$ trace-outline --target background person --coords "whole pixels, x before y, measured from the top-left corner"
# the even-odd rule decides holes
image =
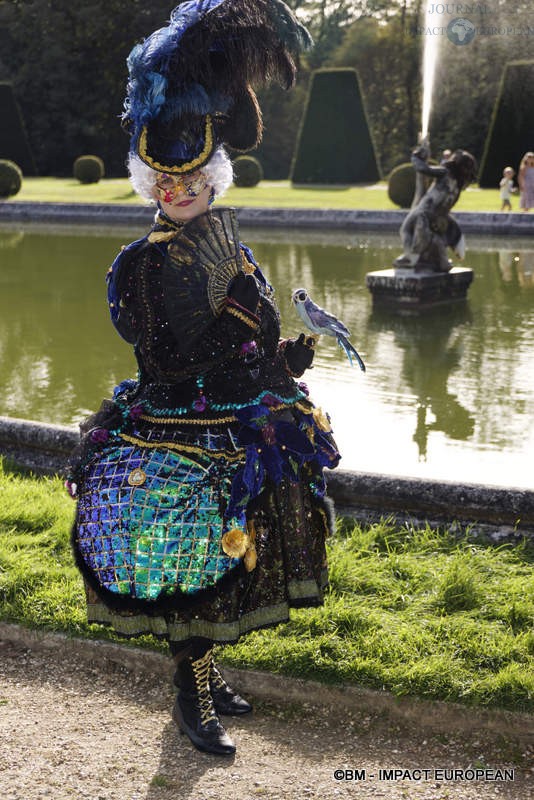
[[[500,189],[501,207],[501,211],[512,211],[511,198],[511,194],[517,191],[514,186],[513,179],[515,173],[512,167],[506,167],[503,171],[503,176],[499,185]]]
[[[527,212],[534,206],[534,152],[526,152],[521,161],[518,173],[518,180],[520,195],[520,207],[522,211]]]

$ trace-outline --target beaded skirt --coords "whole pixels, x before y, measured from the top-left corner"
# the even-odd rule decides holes
[[[225,524],[220,509],[222,492],[230,487],[237,464],[219,463],[203,464],[171,449],[129,445],[123,443],[106,448],[88,468],[79,494],[77,520],[77,541],[80,557],[102,587],[111,595],[149,600],[172,595],[178,590],[186,595],[213,586],[240,561],[226,554],[221,547]]]
[[[306,429],[308,444],[318,433],[309,408],[270,411],[269,432],[290,445],[273,443],[265,449],[283,453],[289,468],[282,459],[269,471],[260,463],[253,438],[258,431],[249,419],[247,445],[242,444],[244,422],[213,419],[198,427],[193,420],[136,420],[134,431],[114,433],[85,464],[78,488],[78,511],[73,533],[74,553],[85,579],[89,621],[109,625],[120,635],[131,636],[149,633],[178,643],[199,635],[220,642],[234,642],[245,632],[288,620],[290,607],[320,604],[327,579],[325,540],[329,528],[328,508],[318,483],[317,441],[303,457],[306,444],[297,439]],[[334,460],[339,457],[332,441],[322,432],[321,450]]]

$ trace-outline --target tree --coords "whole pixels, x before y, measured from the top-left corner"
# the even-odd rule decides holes
[[[366,17],[373,17],[384,19],[397,4],[385,0],[289,0],[288,4],[308,27],[314,39],[314,47],[309,56],[308,62],[311,69],[317,69],[324,65],[329,59],[332,52],[341,44],[345,32],[348,26],[358,19]]]
[[[357,76],[355,70],[338,68],[318,70],[313,75],[292,169],[291,179],[296,183],[329,184],[346,184],[378,181],[380,176],[375,153],[363,104]],[[328,119],[328,126],[323,124]]]
[[[11,84],[0,82],[0,112],[3,122],[0,128],[0,158],[11,160],[16,163],[25,175],[35,175],[35,166],[24,123]]]
[[[0,5],[0,79],[12,80],[28,129],[28,134],[39,172],[46,174],[70,174],[73,160],[80,154],[93,153],[102,157],[106,163],[107,174],[125,174],[124,164],[128,141],[120,127],[119,118],[121,114],[127,75],[126,58],[133,44],[162,23],[167,17],[174,4],[168,0],[154,0],[149,4],[138,0],[88,0],[80,5],[67,0],[12,0]]]
[[[534,61],[509,62],[504,69],[480,168],[479,184],[483,187],[497,187],[502,176],[503,168],[508,165],[513,166],[517,172],[521,159],[526,151],[534,149],[534,106],[530,103],[525,103],[525,87],[534,85]]]
[[[294,152],[297,135],[305,103],[309,74],[304,68],[300,73],[295,87],[289,91],[285,91],[278,86],[274,86],[261,90],[258,95],[264,122],[264,132],[263,139],[259,147],[250,153],[260,160],[264,171],[264,177],[271,180],[280,180],[288,177]]]
[[[438,76],[430,122],[430,138],[433,152],[437,153],[444,148],[463,148],[469,150],[478,160],[482,157],[504,65],[511,60],[532,58],[532,3],[520,0],[512,5],[504,0],[498,0],[490,6],[483,4],[473,4],[472,12],[467,15],[478,31],[469,46],[457,47],[443,35],[438,55]],[[534,88],[526,84],[523,88],[524,106],[532,105],[534,101]],[[442,23],[445,28],[454,15],[445,16]]]
[[[420,53],[419,43],[410,33],[400,14],[384,24],[373,18],[363,18],[352,24],[347,30],[341,46],[333,54],[329,62],[337,66],[352,66],[358,73],[375,142],[385,173],[398,163],[405,161],[411,148],[416,143],[420,112],[420,77],[419,73]]]
[[[254,154],[262,163],[266,179],[281,179],[287,177],[296,145],[297,133],[303,112],[310,75],[310,71],[326,65],[338,65],[332,58],[332,54],[339,49],[352,24],[357,20],[377,19],[384,23],[404,9],[405,17],[411,19],[414,3],[401,0],[394,2],[387,0],[286,0],[288,4],[311,32],[315,43],[313,49],[302,57],[296,88],[287,93],[276,87],[264,88],[258,94],[263,114],[265,128],[263,142]],[[415,0],[415,5],[419,8],[422,0]],[[355,66],[349,62],[338,66]],[[412,99],[408,105],[414,105]]]

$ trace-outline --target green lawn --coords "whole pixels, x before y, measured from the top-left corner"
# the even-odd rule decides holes
[[[224,649],[221,660],[234,666],[260,669],[332,683],[358,684],[395,693],[520,710],[534,711],[534,593],[533,556],[524,546],[493,548],[455,539],[445,531],[399,529],[387,521],[368,527],[342,526],[328,544],[332,586],[323,608],[294,611],[290,622],[273,630],[254,632],[235,645]],[[71,558],[69,532],[74,507],[59,479],[33,478],[1,469],[0,474],[0,618],[36,628],[64,631],[76,636],[113,639],[109,630],[86,623],[82,582]],[[134,643],[162,650],[165,646],[148,636]]]
[[[347,209],[391,210],[396,208],[387,197],[387,183],[341,187],[294,188],[288,181],[263,181],[252,189],[231,187],[224,197],[224,204],[236,206],[293,208],[324,208]],[[28,178],[24,179],[22,190],[13,200],[22,201],[81,203],[142,203],[141,199],[134,194],[127,179],[105,179],[97,184],[82,185],[73,179],[47,178]],[[480,189],[473,187],[464,192],[455,208],[460,211],[497,211],[501,208],[498,189]],[[516,197],[512,201],[515,211],[518,207],[518,201]]]

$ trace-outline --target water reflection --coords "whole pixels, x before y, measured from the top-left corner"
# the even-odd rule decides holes
[[[460,368],[463,354],[463,329],[473,321],[468,303],[442,308],[431,321],[425,317],[392,316],[379,309],[374,309],[369,321],[369,329],[377,334],[393,330],[395,344],[402,350],[402,380],[416,398],[416,415],[413,441],[417,444],[420,461],[427,461],[429,433],[439,431],[452,439],[464,441],[472,437],[475,427],[474,415],[459,401],[457,394],[449,390],[449,380],[452,373]]]
[[[499,253],[499,267],[504,283],[518,286],[522,288],[534,288],[534,251],[511,251],[501,250]]]
[[[333,339],[321,341],[313,369],[305,376],[315,400],[331,412],[345,468],[531,486],[532,417],[534,410],[534,250],[532,243],[506,240],[471,242],[467,264],[476,271],[467,304],[420,318],[398,318],[374,311],[365,284],[366,272],[388,266],[398,249],[397,237],[310,231],[262,231],[243,234],[274,285],[283,320],[283,335],[297,334],[302,326],[290,302],[292,289],[303,285],[317,303],[338,315],[352,331],[351,339],[367,365],[366,375],[351,367]],[[119,381],[135,374],[135,362],[129,346],[118,338],[109,321],[105,299],[105,271],[121,245],[144,233],[69,229],[52,233],[49,228],[25,226],[19,230],[0,229],[0,413],[73,425],[97,407]]]
[[[15,248],[21,243],[24,238],[24,231],[17,231],[9,233],[4,232],[0,231],[0,250],[6,250],[10,249]]]
[[[133,360],[127,348],[117,347],[116,336],[110,324],[105,303],[105,271],[110,259],[125,240],[70,235],[50,236],[46,233],[0,232],[0,410],[2,414],[68,424],[76,423],[99,403],[98,398],[108,395],[113,385],[135,369]]]

